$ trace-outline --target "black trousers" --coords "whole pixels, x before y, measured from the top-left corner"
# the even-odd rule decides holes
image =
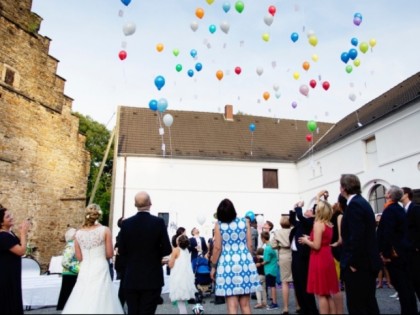
[[[62,277],[62,282],[58,300],[56,310],[63,310],[64,307],[70,295],[77,280],[77,275],[67,275],[63,274]]]
[[[348,266],[342,271],[342,279],[344,283],[347,303],[347,307],[349,314],[379,314],[379,309],[376,298],[376,278],[378,272],[374,272],[366,270],[357,270],[356,272],[352,272]]]
[[[309,266],[309,256],[305,255],[301,255],[298,251],[292,251],[292,269],[293,283],[297,299],[303,314],[319,314],[316,304],[315,297],[313,294],[307,293],[308,268]]]
[[[161,288],[157,289],[145,290],[132,290],[128,289],[125,290],[126,296],[126,301],[128,310],[128,314],[155,314],[160,298],[161,292]]]
[[[408,265],[410,277],[412,281],[413,288],[417,296],[418,301],[420,301],[420,251],[413,251],[409,253],[408,260]]]

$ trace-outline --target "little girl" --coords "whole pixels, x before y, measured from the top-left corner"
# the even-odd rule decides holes
[[[191,255],[188,250],[189,240],[186,235],[182,234],[177,239],[177,243],[178,247],[173,248],[173,250],[169,260],[168,265],[171,269],[170,276],[170,284],[169,297],[171,301],[178,306],[179,314],[187,314],[186,303],[189,299],[195,298],[195,294],[197,290],[195,286],[195,281],[194,274],[192,270],[191,259]]]

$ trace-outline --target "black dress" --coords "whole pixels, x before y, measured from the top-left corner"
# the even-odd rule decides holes
[[[23,314],[22,290],[21,285],[21,277],[22,259],[20,256],[16,255],[9,250],[20,242],[19,238],[13,234],[6,232],[0,232],[0,286],[0,303],[1,309],[0,313],[5,314]]]

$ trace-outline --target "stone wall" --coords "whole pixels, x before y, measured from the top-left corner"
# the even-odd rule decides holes
[[[64,234],[68,227],[78,227],[82,224],[86,198],[87,177],[89,172],[90,156],[85,147],[85,138],[78,133],[79,119],[71,114],[72,99],[64,95],[65,80],[56,74],[58,60],[48,54],[50,39],[37,33],[39,28],[33,26],[38,21],[38,25],[42,19],[30,11],[32,0],[0,0],[0,185],[0,202],[14,213],[16,223],[15,230],[18,230],[18,223],[27,218],[31,218],[33,224],[29,234],[30,245],[36,248],[33,254],[45,269],[52,255],[60,255],[64,247]]]

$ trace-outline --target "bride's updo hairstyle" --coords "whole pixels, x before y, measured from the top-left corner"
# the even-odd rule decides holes
[[[95,204],[92,204],[88,205],[85,211],[85,219],[83,227],[89,227],[94,225],[100,218],[102,214],[102,211],[99,205]]]

